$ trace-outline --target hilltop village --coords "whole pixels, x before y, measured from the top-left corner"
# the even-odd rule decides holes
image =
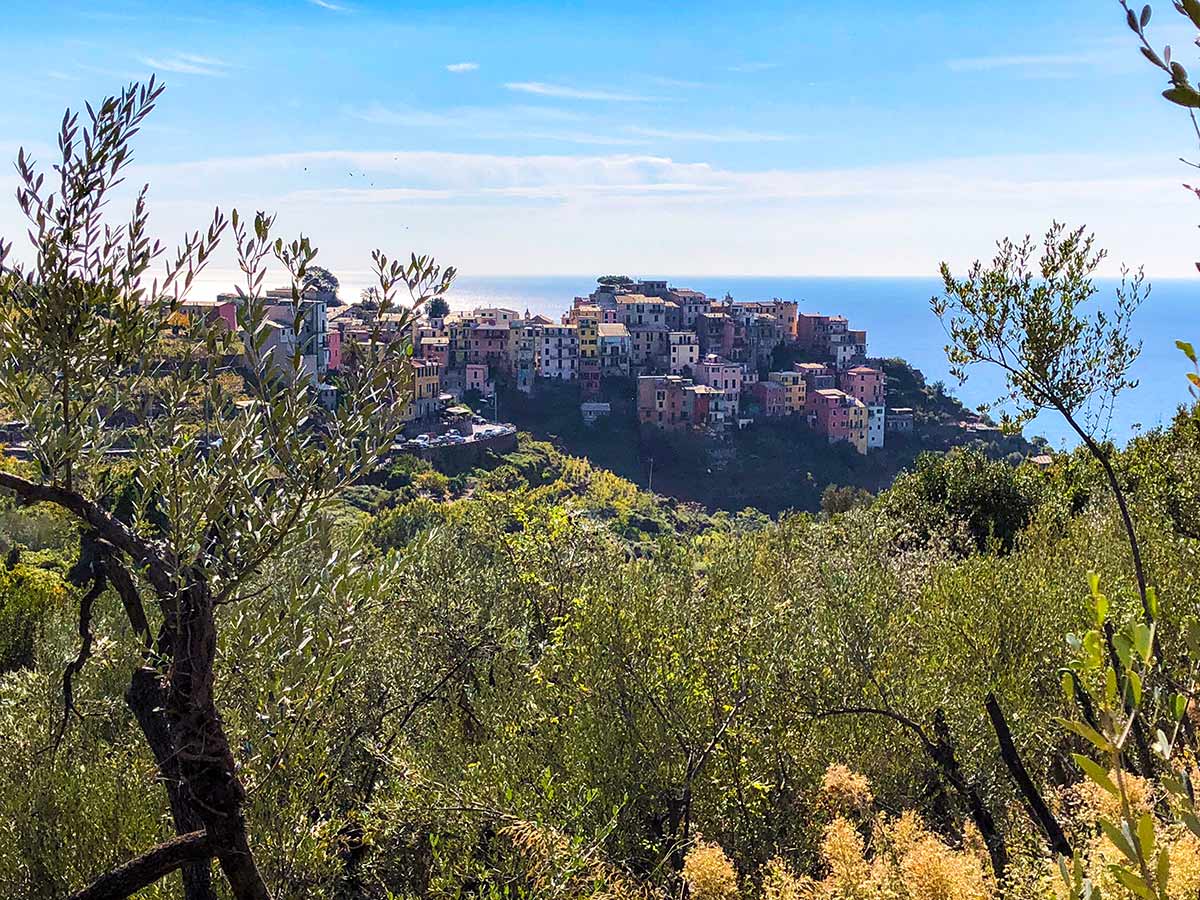
[[[886,379],[881,369],[867,364],[867,335],[840,316],[799,312],[794,301],[736,302],[669,285],[667,281],[636,281],[622,277],[605,277],[588,297],[577,297],[559,321],[495,306],[424,316],[412,329],[415,391],[410,414],[415,430],[472,394],[491,399],[499,382],[532,396],[544,382],[578,383],[581,415],[588,422],[611,413],[611,405],[600,399],[605,381],[635,378],[638,422],[668,431],[698,430],[710,434],[747,426],[758,418],[802,417],[831,443],[846,442],[861,454],[883,446],[888,432],[912,431],[912,409],[886,408]],[[376,329],[389,335],[389,318],[400,324],[402,316],[381,315],[361,304],[329,310],[323,344],[328,347],[323,368],[336,372],[345,343],[364,339]],[[773,368],[782,351],[798,360],[785,369]]]
[[[463,471],[518,451],[521,432],[677,500],[734,511],[752,508],[771,515],[789,509],[817,509],[827,488],[843,487],[873,493],[883,489],[924,452],[970,445],[991,458],[1047,466],[1052,462],[1044,439],[1003,434],[994,423],[964,408],[940,383],[927,384],[922,373],[899,358],[868,357],[867,331],[853,328],[844,316],[801,312],[792,300],[737,302],[657,281],[606,275],[589,295],[575,298],[559,320],[496,306],[452,311],[445,302],[432,303],[417,316],[383,310],[368,296],[355,305],[338,300],[336,278],[320,269],[329,286],[310,281],[298,296],[289,288],[270,289],[263,294],[262,353],[299,369],[327,408],[337,408],[340,378],[351,368],[355,343],[411,341],[411,380],[405,385],[404,432],[388,456],[416,455],[447,471]],[[180,337],[200,319],[236,333],[244,329],[243,300],[235,293],[183,301],[172,318]],[[24,422],[0,422],[0,440],[10,455],[28,457]],[[237,354],[222,360],[221,371],[252,378]]]

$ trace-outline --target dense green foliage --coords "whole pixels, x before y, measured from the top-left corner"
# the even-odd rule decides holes
[[[1008,467],[967,451],[925,460],[872,504],[826,518],[713,515],[645,493],[612,474],[525,438],[519,451],[453,480],[414,460],[401,460],[374,485],[352,488],[342,496],[349,515],[323,539],[339,548],[328,567],[309,565],[326,551],[299,547],[258,584],[259,600],[226,613],[218,656],[230,735],[251,796],[248,813],[260,863],[282,897],[458,896],[483,893],[585,896],[589,891],[541,893],[540,864],[566,874],[602,864],[607,877],[670,886],[689,840],[699,834],[723,847],[752,896],[763,865],[779,856],[797,871],[820,872],[825,823],[819,785],[828,765],[849,759],[870,777],[876,801],[885,810],[917,809],[944,839],[958,841],[965,813],[909,730],[871,708],[924,724],[941,709],[962,765],[1020,852],[1039,851],[981,712],[985,693],[996,693],[1038,783],[1069,784],[1073,746],[1052,718],[1066,712],[1057,673],[1072,657],[1062,635],[1088,623],[1087,572],[1096,569],[1107,585],[1131,585],[1127,548],[1099,472],[1082,456],[1065,459],[1051,472]],[[0,896],[53,897],[161,834],[153,768],[121,699],[124,665],[137,646],[110,599],[96,628],[114,636],[83,671],[77,701],[84,712],[52,761],[41,757],[59,713],[59,669],[74,650],[70,605],[48,605],[29,669],[0,677]],[[1200,579],[1195,540],[1176,528],[1170,511],[1195,509],[1195,484],[1175,477],[1176,466],[1194,472],[1197,414],[1191,411],[1167,431],[1142,436],[1117,459],[1133,495],[1165,619],[1180,626],[1195,618]],[[35,507],[6,517],[6,541],[21,546],[25,519],[42,515]],[[1136,593],[1118,588],[1111,597],[1115,616],[1137,613]],[[168,896],[170,880],[146,896]]]
[[[1042,480],[1039,472],[1029,465],[1016,468],[1004,462],[991,461],[977,451],[955,451],[943,456],[928,454],[919,457],[913,469],[901,475],[887,493],[883,505],[918,541],[925,542],[934,534],[944,533],[952,523],[962,523],[976,549],[985,549],[993,540],[1002,551],[1010,550],[1022,529],[1029,523],[1038,504]]]

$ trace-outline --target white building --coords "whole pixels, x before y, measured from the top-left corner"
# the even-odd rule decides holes
[[[868,405],[868,417],[867,444],[868,448],[882,448],[885,442],[886,420],[886,407],[882,405]]]
[[[693,331],[674,331],[669,333],[670,357],[670,374],[683,374],[686,367],[690,374],[698,362],[700,349],[697,334]]]
[[[563,380],[575,380],[578,376],[579,354],[579,343],[578,328],[575,324],[563,325],[550,324],[543,327],[540,360],[540,377]]]

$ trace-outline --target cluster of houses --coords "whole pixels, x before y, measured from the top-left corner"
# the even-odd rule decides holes
[[[415,423],[433,418],[471,391],[492,397],[498,378],[529,394],[541,379],[579,383],[585,420],[609,413],[609,405],[600,400],[605,379],[636,378],[638,421],[668,430],[699,429],[711,432],[744,425],[756,418],[800,417],[831,442],[847,441],[862,453],[884,445],[885,433],[912,430],[912,410],[886,409],[884,372],[867,364],[867,332],[850,328],[845,317],[802,313],[792,301],[736,302],[669,285],[666,281],[605,278],[588,297],[577,297],[560,321],[498,307],[485,307],[407,322],[402,314],[381,314],[365,305],[330,307],[320,291],[306,295],[300,331],[295,330],[290,292],[268,292],[267,317],[273,323],[267,346],[290,355],[300,341],[304,363],[322,390],[332,390],[326,376],[340,367],[343,348],[372,334],[409,337],[413,346],[413,398],[406,414]],[[193,301],[183,309],[236,322],[236,298],[222,294],[214,301]],[[788,356],[806,359],[786,371],[771,371],[776,349],[785,344],[796,351]]]
[[[338,370],[341,364],[341,335],[329,328],[329,312],[332,304],[337,304],[336,296],[330,291],[313,290],[307,291],[298,311],[295,305],[291,288],[269,289],[264,296],[264,326],[267,332],[262,352],[281,361],[295,359],[298,351],[300,368],[312,381],[326,406],[336,405],[336,389],[329,380],[329,374]],[[238,331],[238,306],[241,298],[235,293],[218,294],[215,299],[186,299],[175,315],[177,324],[186,325],[195,319],[221,323],[231,331]]]

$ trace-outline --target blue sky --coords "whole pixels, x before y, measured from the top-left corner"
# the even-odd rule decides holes
[[[273,0],[166,4],[117,0],[105,3],[13,3],[0,38],[0,74],[7,89],[0,115],[0,151],[11,157],[20,143],[47,159],[61,110],[158,71],[169,89],[137,144],[135,179],[151,181],[156,224],[167,237],[202,223],[213,205],[276,209],[282,228],[309,233],[322,248],[322,261],[352,283],[361,278],[370,249],[431,252],[471,274],[545,274],[611,271],[711,274],[933,275],[941,258],[957,264],[989,253],[996,237],[1041,230],[1055,217],[1092,226],[1117,262],[1141,263],[1156,277],[1194,274],[1200,204],[1179,186],[1190,174],[1177,158],[1195,150],[1186,116],[1158,98],[1161,78],[1140,58],[1115,0],[828,3],[387,3],[370,0]],[[1188,49],[1191,37],[1164,0],[1151,29],[1157,41]],[[0,204],[0,234],[21,233],[12,200]],[[231,261],[221,258],[210,277],[226,279]],[[11,198],[12,178],[4,171],[0,187]]]

